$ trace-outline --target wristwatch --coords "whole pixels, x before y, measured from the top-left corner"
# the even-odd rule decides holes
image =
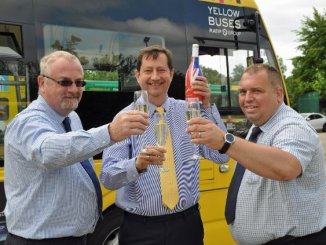
[[[226,153],[229,148],[235,141],[235,137],[234,135],[230,133],[226,133],[224,137],[224,143],[223,147],[218,151],[222,154]]]

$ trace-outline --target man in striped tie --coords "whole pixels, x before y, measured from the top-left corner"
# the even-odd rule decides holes
[[[174,75],[171,52],[167,49],[159,46],[150,46],[141,50],[139,54],[135,76],[141,88],[147,90],[149,102],[149,118],[150,124],[147,130],[140,136],[130,136],[125,140],[110,147],[103,152],[103,161],[100,179],[104,186],[113,190],[117,190],[116,199],[116,205],[124,210],[124,216],[120,231],[119,240],[119,245],[165,244],[170,245],[202,245],[204,235],[202,222],[198,208],[199,192],[199,159],[192,159],[194,151],[194,146],[190,141],[190,136],[186,132],[187,123],[186,114],[186,105],[184,100],[177,100],[168,96],[168,91]],[[221,119],[215,105],[210,105],[210,90],[205,77],[200,77],[193,83],[193,89],[204,98],[200,111],[201,116],[208,118],[214,123],[226,131],[224,124]],[[154,124],[155,114],[167,115],[161,122],[167,124],[167,139],[164,148],[156,146]],[[217,163],[222,163],[228,161],[229,157],[207,147],[200,145],[198,150],[203,157],[208,158]],[[131,104],[122,111],[132,111],[135,107]],[[159,166],[163,164],[165,170],[161,171]]]
[[[323,153],[323,149],[318,134],[308,122],[300,115],[283,102],[284,92],[280,73],[274,68],[264,64],[255,64],[246,69],[240,81],[239,100],[240,105],[246,116],[253,124],[248,136],[248,141],[228,134],[206,119],[193,119],[189,121],[188,132],[192,133],[194,143],[203,144],[226,153],[238,162],[229,190],[225,212],[226,218],[233,237],[239,244],[259,245],[261,244],[272,245],[276,244],[299,245],[313,244],[318,245],[326,244],[326,182]],[[201,137],[197,138],[200,131]]]

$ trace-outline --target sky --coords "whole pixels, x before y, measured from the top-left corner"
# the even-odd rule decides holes
[[[296,48],[299,46],[298,37],[294,31],[301,30],[304,17],[313,18],[313,8],[316,8],[321,15],[326,12],[326,0],[256,0],[259,9],[273,44],[276,54],[282,58],[287,68],[285,75],[289,77],[293,68],[291,58],[301,55],[301,52]]]

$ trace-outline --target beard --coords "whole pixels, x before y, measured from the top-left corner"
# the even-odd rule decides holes
[[[79,104],[80,99],[74,98],[67,98],[63,100],[60,105],[61,107],[61,109],[68,111],[73,111],[77,109]]]

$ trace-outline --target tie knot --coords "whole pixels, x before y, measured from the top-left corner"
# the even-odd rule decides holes
[[[67,117],[63,120],[63,124],[66,131],[67,132],[71,131],[70,119],[71,118]]]
[[[164,112],[164,108],[162,107],[157,107],[156,110],[159,114],[162,114]]]
[[[258,127],[254,127],[252,130],[250,137],[249,136],[249,141],[256,142],[257,140],[258,135],[263,131]]]

